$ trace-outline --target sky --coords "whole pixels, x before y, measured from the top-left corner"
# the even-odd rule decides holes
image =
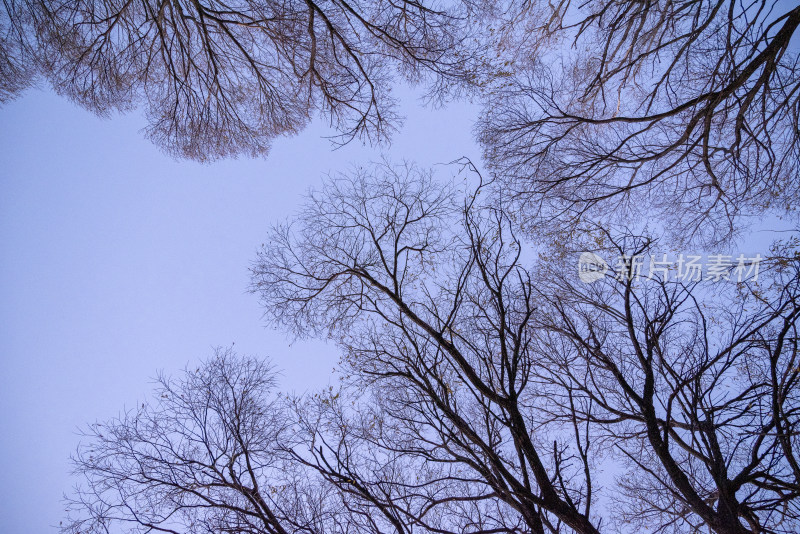
[[[467,104],[453,104],[440,111],[422,107],[411,90],[399,88],[405,123],[390,147],[369,148],[356,142],[334,151],[325,136],[331,133],[320,120],[296,137],[277,140],[267,158],[227,160],[205,165],[172,159],[142,137],[144,119],[136,112],[103,120],[46,90],[32,90],[0,109],[0,463],[0,534],[54,532],[63,515],[62,497],[78,479],[70,477],[69,457],[79,443],[79,428],[112,417],[148,396],[157,371],[173,374],[212,355],[213,347],[232,346],[239,353],[268,358],[281,370],[281,390],[302,393],[335,382],[336,348],[321,341],[295,341],[265,326],[256,296],[247,292],[250,265],[271,224],[292,216],[308,189],[318,184],[325,173],[346,170],[349,165],[377,160],[384,155],[429,166],[467,156],[477,160],[480,154],[470,132],[478,109]]]

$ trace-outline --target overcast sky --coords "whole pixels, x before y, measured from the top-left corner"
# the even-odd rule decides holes
[[[137,113],[102,120],[47,91],[31,91],[0,110],[0,437],[0,533],[52,532],[62,518],[61,496],[71,487],[69,456],[79,442],[78,427],[111,417],[148,395],[156,371],[175,372],[210,355],[213,347],[232,345],[238,352],[271,358],[283,372],[282,389],[300,392],[326,385],[338,358],[333,348],[320,342],[290,342],[282,333],[265,329],[256,297],[247,293],[248,268],[271,223],[292,215],[303,195],[326,172],[346,169],[349,164],[379,159],[383,153],[395,159],[405,157],[427,166],[465,156],[479,158],[470,132],[476,109],[462,103],[437,112],[422,108],[410,93],[402,96],[406,122],[390,149],[368,149],[356,143],[332,152],[324,124],[318,123],[296,137],[278,141],[266,159],[223,161],[208,165],[170,159],[142,137],[143,120]]]

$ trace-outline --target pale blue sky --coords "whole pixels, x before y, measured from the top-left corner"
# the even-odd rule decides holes
[[[0,110],[0,449],[0,533],[52,532],[62,517],[61,495],[71,487],[68,457],[78,444],[77,427],[110,417],[146,396],[157,369],[173,372],[211,354],[212,347],[234,343],[239,352],[269,357],[283,370],[282,389],[300,391],[328,384],[337,359],[334,349],[320,342],[290,344],[282,333],[264,329],[256,297],[246,293],[249,266],[271,222],[287,217],[298,207],[301,194],[317,183],[324,172],[347,169],[348,164],[378,159],[382,153],[396,159],[405,157],[427,166],[467,155],[479,159],[470,131],[477,109],[462,103],[435,112],[419,106],[409,91],[402,95],[406,123],[389,149],[369,149],[355,143],[334,152],[322,135],[329,133],[320,122],[294,138],[279,140],[266,160],[228,160],[208,165],[169,159],[140,135],[144,121],[137,113],[102,120],[47,91],[31,91]]]

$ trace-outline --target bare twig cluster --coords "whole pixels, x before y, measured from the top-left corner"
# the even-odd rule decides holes
[[[28,29],[27,45],[35,52],[36,68],[49,78],[56,90],[100,115],[143,105],[149,124],[145,132],[153,141],[173,155],[203,160],[240,154],[264,155],[274,137],[295,134],[320,112],[340,134],[340,143],[357,137],[376,142],[387,139],[397,122],[394,100],[389,93],[397,71],[410,81],[425,79],[432,97],[442,96],[468,72],[469,54],[462,54],[466,15],[433,4],[414,1],[384,2],[369,1],[299,2],[249,0],[232,3],[216,1],[97,0],[46,2],[14,0],[6,6],[6,15]],[[22,88],[23,73],[3,70],[3,78],[12,92]],[[17,50],[5,45],[11,55]]]
[[[800,110],[800,70],[798,65],[800,9],[790,3],[722,1],[634,2],[625,0],[577,4],[567,1],[545,6],[543,2],[523,3],[505,33],[519,35],[504,46],[514,72],[496,82],[477,130],[488,160],[537,232],[547,232],[552,217],[570,228],[612,213],[628,221],[657,214],[676,238],[716,244],[736,235],[747,221],[768,211],[782,213],[796,209],[800,152],[798,121]]]

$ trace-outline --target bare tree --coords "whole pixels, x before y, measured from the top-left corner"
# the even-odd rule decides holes
[[[26,3],[26,12],[35,18],[36,48],[41,67],[59,93],[102,115],[143,105],[148,121],[147,136],[171,154],[201,160],[240,154],[263,155],[274,137],[298,133],[318,111],[327,118],[345,143],[356,136],[376,142],[386,138],[397,121],[390,89],[398,72],[408,81],[426,80],[432,98],[442,97],[455,82],[464,80],[472,55],[466,54],[469,28],[464,9],[414,1],[382,2],[377,1],[289,2],[266,0],[245,0],[240,2],[141,0],[85,0]]]
[[[800,479],[796,468],[800,445],[796,433],[798,422],[798,316],[800,312],[800,274],[796,250],[789,259],[780,257],[754,282],[727,283],[669,281],[662,273],[648,280],[619,275],[589,286],[548,267],[540,317],[538,342],[554,371],[543,378],[548,385],[548,411],[554,420],[587,425],[595,438],[621,454],[627,472],[619,481],[616,507],[625,522],[639,528],[699,532],[706,526],[716,532],[793,532],[800,523]],[[651,242],[641,238],[614,239],[606,234],[607,251],[630,257],[648,252]]]
[[[437,182],[428,171],[385,163],[330,178],[291,224],[276,227],[253,269],[253,290],[259,293],[272,322],[300,336],[317,335],[332,337],[342,351],[342,387],[302,398],[274,397],[272,372],[266,364],[224,351],[178,380],[161,377],[156,400],[90,429],[74,461],[85,482],[69,501],[73,514],[64,532],[104,532],[115,523],[132,532],[163,532],[556,533],[642,532],[791,533],[800,529],[800,417],[798,331],[800,312],[800,258],[794,243],[763,267],[759,281],[721,286],[712,281],[678,282],[659,275],[642,280],[631,277],[632,264],[589,285],[575,281],[565,264],[572,256],[541,261],[530,254],[497,199],[481,200],[488,187],[467,163],[463,169],[478,179],[477,188]],[[630,235],[618,237],[600,228],[593,240],[595,253],[643,254],[653,245],[648,239]]]
[[[361,399],[357,410],[333,397],[311,414],[328,413],[327,418],[305,416],[313,457],[305,460],[340,489],[355,495],[366,487],[379,488],[374,505],[399,533],[418,527],[431,532],[541,532],[660,531],[695,532],[707,528],[716,533],[795,532],[800,524],[800,487],[795,466],[798,454],[797,323],[800,312],[797,256],[782,259],[759,286],[733,285],[729,293],[703,283],[684,285],[657,278],[640,282],[612,277],[591,286],[579,286],[547,264],[525,268],[531,262],[504,211],[475,199],[486,187],[460,198],[453,184],[438,185],[429,174],[409,166],[383,166],[329,179],[322,191],[312,194],[297,221],[277,228],[253,269],[255,287],[272,322],[301,335],[329,335],[341,346],[350,399]],[[644,252],[648,243],[631,238],[614,242],[607,248],[627,253]],[[618,477],[602,474],[604,469],[621,473]]]
[[[122,528],[125,532],[213,533],[226,532],[277,534],[289,532],[328,532],[326,513],[329,497],[324,490],[282,458],[280,452],[291,425],[274,394],[274,376],[270,367],[263,362],[238,356],[229,350],[221,350],[198,369],[187,369],[179,379],[160,376],[155,398],[109,422],[91,425],[84,436],[85,440],[74,459],[76,473],[82,476],[84,483],[67,499],[71,518],[61,530],[66,533],[104,533]]]
[[[35,76],[34,52],[31,48],[31,43],[29,11],[25,8],[26,4],[20,0],[4,0],[3,8],[0,12],[0,103],[4,103],[13,99],[33,83]]]
[[[798,62],[798,31],[800,9],[791,2],[682,0],[671,2],[616,1],[575,3],[567,0],[558,2],[522,2],[500,15],[506,23],[497,25],[498,40],[507,65],[488,92],[489,102],[477,128],[487,162],[507,187],[505,192],[520,203],[526,224],[536,227],[537,234],[578,226],[585,220],[621,219],[631,225],[655,212],[676,238],[714,244],[736,235],[746,223],[765,212],[794,212],[798,201],[800,148],[800,66]]]

